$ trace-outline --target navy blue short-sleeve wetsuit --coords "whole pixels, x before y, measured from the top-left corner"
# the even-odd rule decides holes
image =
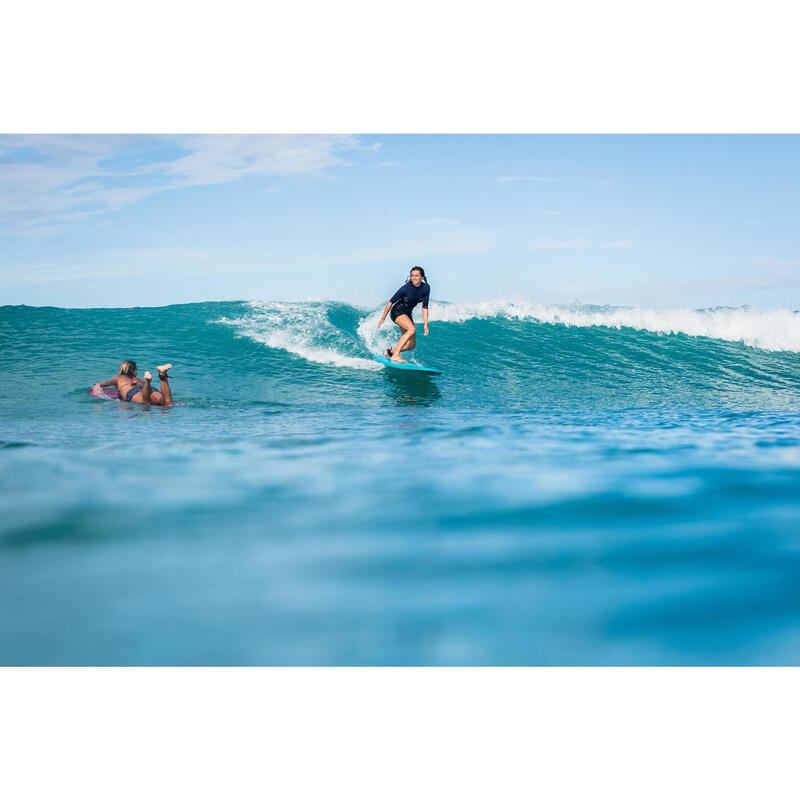
[[[430,287],[426,282],[421,283],[419,287],[415,287],[410,281],[399,288],[389,301],[393,304],[390,311],[391,321],[395,321],[398,316],[405,314],[411,318],[414,307],[421,301],[423,308],[427,309],[430,295]]]

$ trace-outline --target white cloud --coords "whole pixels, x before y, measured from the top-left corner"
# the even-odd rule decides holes
[[[230,253],[197,248],[180,247],[143,249],[128,252],[106,253],[83,259],[77,263],[64,263],[51,261],[0,266],[0,287],[9,288],[70,283],[121,278],[143,278],[170,275],[184,275],[188,277],[217,273],[229,265],[232,257]]]
[[[366,148],[357,137],[346,135],[190,135],[181,136],[0,135],[0,218],[29,230],[41,231],[75,222],[77,214],[94,215],[120,209],[153,194],[173,189],[232,182],[248,176],[289,176],[305,174],[324,175],[329,168],[348,165],[343,155],[363,150],[376,151],[374,146]]]
[[[458,226],[460,223],[458,219],[452,218],[442,217],[440,218],[432,218],[414,221],[406,223],[405,227],[411,228],[445,226]]]
[[[551,177],[531,176],[508,176],[504,177],[494,178],[494,182],[504,183],[507,182],[557,182],[561,179]]]
[[[747,262],[764,267],[792,267],[800,265],[800,259],[790,259],[762,256],[747,259]]]
[[[356,137],[349,136],[289,135],[264,136],[260,135],[204,135],[184,138],[182,145],[191,150],[190,154],[169,163],[164,169],[167,174],[177,176],[182,185],[205,185],[229,182],[248,175],[292,175],[317,172],[343,163],[339,153],[360,149],[361,145]]]
[[[586,182],[591,185],[604,186],[610,187],[619,184],[619,179],[615,177],[611,177],[613,178],[599,179]]]
[[[528,250],[544,250],[575,249],[587,247],[591,244],[590,240],[583,238],[570,240],[562,240],[540,239],[528,246]],[[634,241],[626,239],[624,240],[615,240],[599,243],[599,246],[605,248],[629,248],[634,246]]]
[[[412,260],[444,255],[464,255],[488,251],[491,247],[492,237],[488,231],[462,226],[457,220],[443,219],[432,219],[406,224],[411,235],[375,245],[368,244],[338,253],[332,258],[325,258],[323,264],[337,264],[360,263],[393,259],[408,259]]]
[[[571,240],[555,240],[543,239],[535,242],[530,245],[528,249],[533,250],[546,250],[569,249],[575,249],[584,247],[588,244],[588,240],[583,239]]]

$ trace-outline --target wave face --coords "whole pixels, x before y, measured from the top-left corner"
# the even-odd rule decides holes
[[[378,330],[379,311],[326,301],[208,303],[124,310],[0,307],[0,602],[16,612],[0,616],[0,664],[800,664],[800,591],[797,583],[800,512],[800,319],[794,311],[723,308],[700,310],[537,305],[524,301],[432,305],[429,338],[419,331],[412,359],[443,371],[440,377],[392,373],[371,358],[396,341],[398,330],[389,320]],[[136,359],[140,371],[172,361],[175,408],[151,408],[87,397],[87,387],[114,374],[123,359]]]
[[[651,310],[580,306],[539,306],[521,303],[492,302],[475,304],[437,304],[432,314],[430,339],[418,335],[418,347],[409,359],[443,369],[442,388],[458,387],[451,402],[461,407],[503,404],[521,408],[552,404],[562,407],[580,402],[610,405],[711,403],[736,404],[744,402],[793,407],[800,366],[800,315],[786,310],[761,311],[747,308],[698,310],[678,309]],[[389,321],[378,331],[379,314],[340,304],[320,302],[314,303],[251,303],[218,320],[241,337],[309,363],[374,372],[382,368],[370,357],[396,342],[399,330]],[[357,397],[365,387],[357,382],[352,386]],[[287,369],[299,368],[291,361]]]
[[[450,408],[493,407],[538,408],[544,403],[560,408],[582,403],[624,407],[636,405],[735,404],[793,408],[800,371],[800,314],[785,310],[762,311],[744,308],[650,310],[583,306],[540,306],[524,303],[493,302],[474,304],[436,304],[432,312],[430,337],[419,336],[409,359],[442,369],[444,375],[435,383]],[[216,403],[222,396],[244,402],[254,394],[244,376],[252,375],[260,387],[268,374],[273,384],[265,390],[279,389],[286,402],[329,402],[332,387],[339,402],[375,402],[385,382],[374,380],[384,369],[370,357],[397,342],[398,328],[388,319],[378,331],[379,313],[335,302],[300,302],[203,303],[154,309],[73,309],[4,307],[1,320],[6,333],[4,360],[9,370],[28,365],[33,358],[40,368],[62,358],[85,366],[84,382],[110,371],[128,352],[144,364],[179,361],[189,399]]]

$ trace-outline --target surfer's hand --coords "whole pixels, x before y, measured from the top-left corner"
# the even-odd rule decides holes
[[[93,390],[95,393],[99,392],[101,389],[100,383],[99,382],[94,385]]]
[[[424,328],[424,334],[426,337],[429,333],[429,329],[427,325]]]
[[[377,328],[380,328],[383,323],[385,320],[385,316],[378,321]]]

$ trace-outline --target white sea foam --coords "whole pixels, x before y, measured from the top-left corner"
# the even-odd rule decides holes
[[[399,337],[399,330],[388,317],[379,330],[377,326],[383,308],[369,313],[358,324],[358,334],[369,351],[377,353],[382,353],[396,342]]]
[[[431,324],[437,321],[459,323],[474,319],[502,318],[524,320],[575,327],[590,327],[595,326],[644,330],[662,334],[682,334],[743,343],[749,346],[766,350],[800,352],[800,314],[787,309],[761,310],[747,307],[702,309],[676,308],[658,308],[654,309],[573,305],[540,305],[524,301],[512,302],[499,300],[476,303],[438,303],[431,306]]]
[[[222,318],[216,322],[233,326],[239,334],[269,347],[283,350],[313,362],[369,370],[376,370],[382,368],[374,360],[347,355],[336,348],[335,342],[342,334],[328,319],[326,303],[312,302],[298,303],[273,301],[275,302],[251,302],[247,304],[248,310],[244,316],[232,319]],[[323,342],[327,339],[335,340],[331,343]]]
[[[475,319],[508,319],[574,327],[600,327],[641,330],[667,335],[681,334],[742,343],[762,350],[800,352],[800,314],[788,309],[761,310],[748,307],[700,309],[678,308],[641,308],[579,305],[543,305],[523,300],[515,301],[496,300],[473,303],[432,303],[430,314],[430,323],[462,323]],[[347,342],[342,341],[342,333],[328,319],[329,304],[324,301],[289,302],[248,302],[247,311],[241,318],[217,320],[235,327],[239,334],[273,348],[281,349],[314,362],[370,370],[381,369],[373,360],[347,353]],[[357,334],[366,349],[374,353],[381,352],[396,340],[396,331],[388,319],[379,331],[377,325],[382,309],[370,311],[362,310],[363,315],[358,325]]]

